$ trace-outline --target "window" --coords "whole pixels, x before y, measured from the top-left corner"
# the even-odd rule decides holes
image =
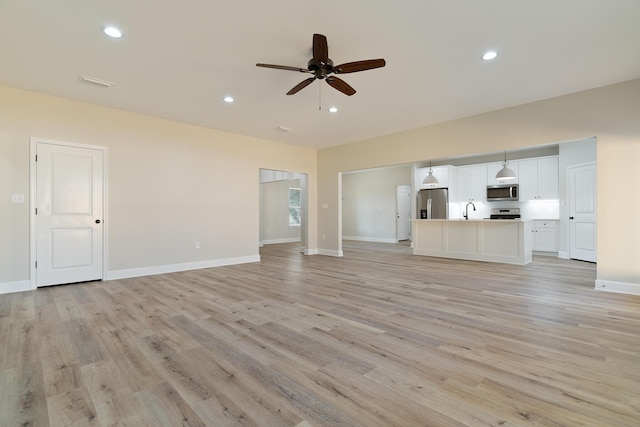
[[[301,222],[301,192],[300,188],[289,188],[289,226],[300,226]]]

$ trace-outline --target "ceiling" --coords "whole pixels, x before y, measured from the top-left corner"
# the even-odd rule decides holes
[[[640,24],[640,0],[364,0],[311,2],[296,0],[194,0],[182,2],[171,0],[0,0],[0,84],[309,148],[321,148],[379,136],[640,77]],[[358,91],[350,98],[319,80],[291,97],[284,94],[309,74],[256,67],[257,62],[305,67],[310,58],[313,32],[327,35],[330,58],[337,64],[365,59],[386,58],[387,67],[340,76]],[[101,32],[106,25],[118,26],[125,36],[112,40]],[[80,74],[114,83],[111,89],[80,81]],[[491,62],[480,59],[486,50],[496,50],[499,56]],[[237,100],[230,104],[221,100],[229,94]],[[331,105],[340,109],[336,114],[326,111]],[[293,129],[284,133],[279,127]]]

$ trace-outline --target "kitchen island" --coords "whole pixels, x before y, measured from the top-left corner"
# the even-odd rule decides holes
[[[425,220],[413,220],[413,254],[428,256],[503,263],[524,265],[532,262],[532,230],[533,220],[511,219],[500,220],[478,219],[462,220],[454,219],[427,219]]]

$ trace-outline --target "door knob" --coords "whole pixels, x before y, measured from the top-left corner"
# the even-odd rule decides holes
[[[96,219],[95,222],[96,224],[100,224],[101,222],[101,220],[100,219]]]
[[[572,216],[570,216],[569,219],[572,220],[575,218]]]

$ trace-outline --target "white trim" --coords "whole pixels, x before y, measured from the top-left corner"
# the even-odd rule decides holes
[[[627,294],[640,295],[640,283],[622,282],[606,280],[597,279],[595,282],[595,290],[601,291]]]
[[[301,238],[284,238],[280,239],[274,239],[264,240],[261,242],[261,246],[264,245],[272,244],[289,243],[301,242]]]
[[[0,294],[28,291],[33,290],[30,280],[22,280],[24,281],[6,282],[0,283]]]
[[[108,216],[108,148],[104,146],[69,142],[36,137],[30,137],[30,158],[29,162],[30,166],[30,241],[30,283],[31,289],[36,289],[37,285],[37,280],[35,264],[37,259],[36,249],[37,245],[35,208],[36,204],[36,170],[37,166],[35,158],[37,151],[37,143],[97,150],[102,151],[103,171],[103,201],[102,206],[103,210],[102,245],[103,243],[102,260],[102,278],[106,278],[108,262],[108,227],[109,223]]]
[[[569,259],[569,255],[568,252],[563,251],[559,251],[561,252],[558,252],[558,258],[565,259]]]
[[[237,257],[231,258],[210,260],[194,262],[156,266],[119,270],[108,271],[104,280],[114,280],[137,277],[162,274],[185,271],[241,264],[249,263],[260,262],[260,255],[253,255],[251,256]]]
[[[531,255],[540,256],[555,257],[559,257],[558,254],[558,252],[550,251],[539,251],[533,250]]]
[[[367,242],[388,243],[398,243],[396,239],[394,238],[381,238],[371,237],[349,236],[343,236],[343,240],[347,240],[360,241]]]
[[[337,250],[323,249],[318,249],[318,254],[321,255],[338,257],[342,257],[343,256],[343,252],[342,250],[336,251]]]
[[[313,249],[309,249],[307,248],[305,249],[304,250],[304,255],[318,255],[319,253],[319,252],[317,248]]]

